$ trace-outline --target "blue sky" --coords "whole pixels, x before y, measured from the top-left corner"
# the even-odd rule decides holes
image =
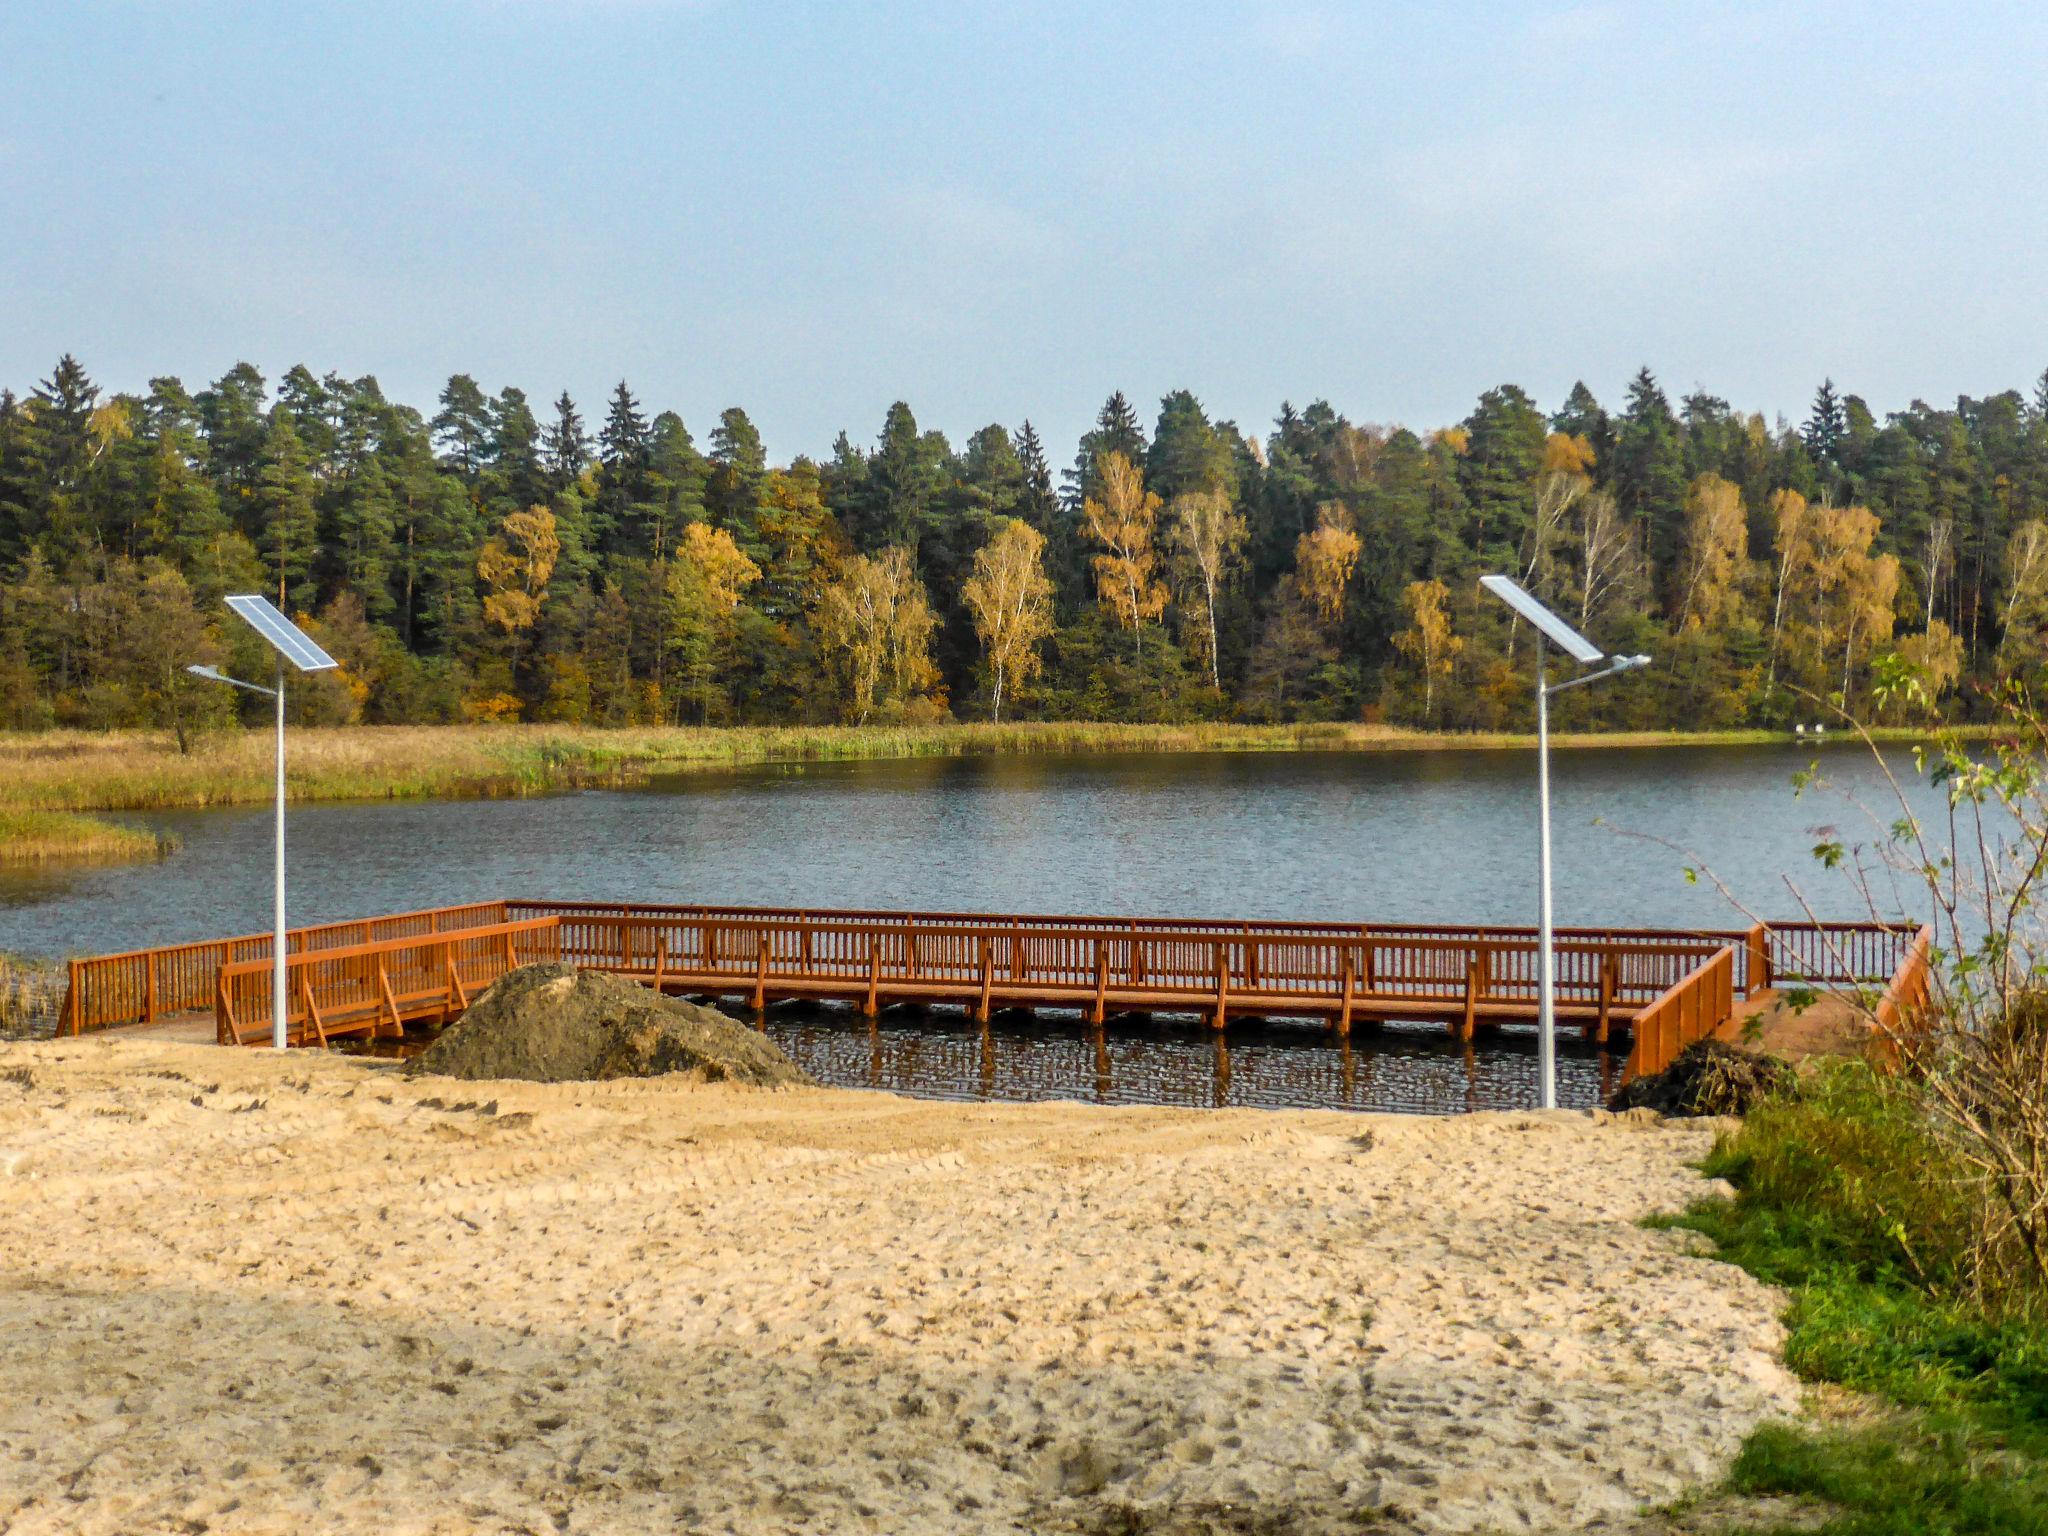
[[[778,459],[872,436],[895,398],[959,441],[983,423],[1034,417],[1062,461],[1108,390],[1122,387],[1149,417],[1166,389],[1191,387],[1216,413],[1263,432],[1282,401],[1326,397],[1354,419],[1431,426],[1463,416],[1480,390],[1511,379],[1552,408],[1577,376],[1612,403],[1645,361],[1676,395],[1699,383],[1745,407],[1800,416],[1823,374],[1884,410],[2032,383],[2048,362],[2048,25],[2034,6],[1804,5],[812,5],[673,0],[481,0],[460,4],[77,3],[8,6],[0,33],[0,381],[22,390],[68,349],[115,389],[173,371],[195,388],[237,360],[377,375],[389,394],[425,406],[453,370],[545,400],[567,386],[592,417],[621,375],[649,405],[679,409],[701,442],[723,406],[745,405]]]

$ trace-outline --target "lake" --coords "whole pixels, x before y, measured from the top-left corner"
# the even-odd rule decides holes
[[[1519,924],[1534,922],[1534,754],[1500,750],[1375,753],[1115,754],[782,765],[681,776],[641,789],[526,799],[315,805],[289,811],[291,921],[309,923],[501,896],[634,901]],[[1481,1045],[1475,1062],[1430,1031],[1366,1032],[1354,1043],[1349,1074],[1335,1047],[1295,1030],[1230,1045],[1225,1063],[1200,1033],[1137,1040],[1150,1053],[1118,1059],[1131,1037],[1112,1035],[1107,1075],[1088,1035],[990,1038],[949,1019],[880,1028],[815,1010],[807,1019],[776,1015],[775,1032],[827,1080],[974,1097],[1070,1096],[1169,1102],[1350,1103],[1358,1107],[1442,1108],[1534,1102],[1528,1039],[1510,1030]],[[1809,850],[1829,826],[1855,838],[1863,820],[1837,793],[1794,794],[1790,779],[1816,752],[1790,747],[1572,749],[1553,756],[1556,915],[1561,925],[1745,926],[1711,881],[1686,879],[1689,848],[1754,912],[1799,917],[1789,873],[1822,918],[1866,916],[1851,885],[1817,868]],[[0,875],[0,950],[49,954],[105,951],[267,928],[270,896],[270,812],[258,807],[128,817],[181,838],[180,851],[160,863]],[[1881,779],[1859,746],[1821,748],[1828,778],[1883,812]],[[1603,1066],[1589,1052],[1565,1066],[1564,1102],[1593,1102]]]

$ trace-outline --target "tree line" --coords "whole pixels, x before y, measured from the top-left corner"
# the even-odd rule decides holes
[[[745,411],[727,409],[700,443],[675,412],[649,412],[622,381],[595,422],[565,393],[539,412],[521,391],[451,377],[431,413],[387,399],[376,382],[293,368],[274,386],[246,363],[194,394],[167,376],[141,394],[104,393],[69,355],[25,395],[0,390],[0,725],[192,728],[226,719],[236,701],[185,676],[187,661],[267,666],[254,641],[222,617],[224,593],[265,590],[310,625],[344,669],[296,693],[303,717],[332,722],[554,721],[575,723],[916,722],[955,718],[1379,720],[1458,730],[1526,725],[1533,639],[1476,588],[1478,574],[1506,570],[1613,651],[1651,653],[1655,668],[1560,701],[1565,722],[1585,726],[1765,726],[1813,716],[1812,695],[1869,705],[1879,672],[1902,661],[1918,670],[1926,709],[1966,715],[1992,678],[2037,669],[2048,650],[2048,386],[1887,414],[1823,382],[1804,423],[1770,422],[1699,390],[1674,403],[1646,367],[1611,411],[1581,383],[1548,415],[1517,385],[1486,390],[1463,421],[1428,432],[1351,422],[1326,402],[1283,408],[1264,437],[1216,419],[1186,390],[1166,395],[1150,425],[1116,392],[1061,468],[1031,424],[986,426],[957,447],[895,403],[869,445],[841,433],[828,455],[773,464]]]

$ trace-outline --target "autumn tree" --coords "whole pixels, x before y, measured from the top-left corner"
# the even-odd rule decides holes
[[[1809,535],[1806,498],[1797,491],[1787,488],[1773,493],[1770,502],[1772,530],[1772,604],[1770,658],[1767,687],[1775,683],[1780,654],[1787,593],[1795,560],[1804,560]]]
[[[972,573],[962,586],[961,597],[973,618],[991,676],[991,718],[999,723],[1007,683],[1022,683],[1037,675],[1041,666],[1040,644],[1053,630],[1052,588],[1043,566],[1044,537],[1021,519],[1009,518],[975,554]]]
[[[1677,595],[1676,619],[1683,631],[1723,628],[1734,603],[1737,583],[1746,554],[1746,515],[1738,486],[1710,472],[1696,478],[1686,492],[1680,543],[1680,567],[1675,588]]]
[[[1576,604],[1579,629],[1584,630],[1630,592],[1640,581],[1642,558],[1639,530],[1623,515],[1613,495],[1598,490],[1577,499],[1572,540],[1576,564]]]
[[[2019,654],[2040,653],[2044,633],[2048,633],[2048,522],[2038,518],[2021,523],[2010,535],[2006,547],[2006,591],[2003,605],[1999,654],[2002,660],[2011,650]]]
[[[1300,536],[1295,548],[1298,589],[1324,623],[1334,623],[1342,614],[1346,594],[1362,543],[1341,506],[1327,503],[1318,510],[1317,526]]]
[[[1434,716],[1434,695],[1437,682],[1450,676],[1457,654],[1463,649],[1464,641],[1452,632],[1447,606],[1449,590],[1441,580],[1429,579],[1409,583],[1402,594],[1410,626],[1393,637],[1394,647],[1414,664],[1423,684],[1423,720],[1426,725]]]
[[[546,506],[507,513],[497,534],[486,540],[476,559],[477,576],[487,590],[483,605],[484,619],[504,633],[510,645],[512,664],[516,670],[525,637],[540,616],[561,549],[555,516]],[[493,719],[517,718],[518,702],[515,696],[501,690],[480,700],[478,718]]]
[[[937,622],[907,550],[898,546],[874,556],[853,556],[820,592],[813,622],[827,665],[845,697],[845,713],[855,724],[864,724],[877,713],[908,718],[933,717],[944,711],[934,696],[940,676],[930,657],[930,641]]]
[[[1170,508],[1169,543],[1189,584],[1199,592],[1198,652],[1207,665],[1212,689],[1221,690],[1216,601],[1249,536],[1245,519],[1234,511],[1227,495],[1214,490],[1187,492],[1174,498]]]
[[[761,578],[761,568],[740,549],[729,531],[696,521],[685,526],[668,566],[664,583],[668,600],[666,647],[678,656],[685,696],[696,704],[699,721],[709,721],[718,698],[715,682],[720,650],[728,643],[743,594]]]
[[[1153,535],[1161,504],[1160,498],[1146,489],[1140,472],[1123,452],[1108,451],[1093,462],[1098,493],[1083,498],[1083,523],[1089,537],[1104,550],[1093,558],[1099,600],[1113,612],[1120,626],[1133,632],[1135,650],[1142,655],[1142,626],[1162,614],[1168,602],[1168,590],[1156,577],[1157,558]]]

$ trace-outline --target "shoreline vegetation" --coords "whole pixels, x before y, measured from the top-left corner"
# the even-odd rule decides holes
[[[1178,725],[1026,722],[873,727],[839,726],[608,728],[537,725],[301,727],[291,732],[288,795],[299,803],[540,795],[594,788],[633,788],[668,775],[772,765],[874,760],[1103,753],[1360,752],[1530,749],[1531,733],[1422,731],[1395,726],[1339,723]],[[0,733],[0,864],[158,857],[172,850],[175,840],[94,814],[233,806],[267,802],[272,792],[272,740],[268,730],[224,731],[193,738],[183,754],[169,731],[53,731]],[[1743,746],[1813,741],[1781,730],[1555,733],[1558,749]],[[1880,740],[1924,740],[1926,730],[1902,727],[1878,733]]]

